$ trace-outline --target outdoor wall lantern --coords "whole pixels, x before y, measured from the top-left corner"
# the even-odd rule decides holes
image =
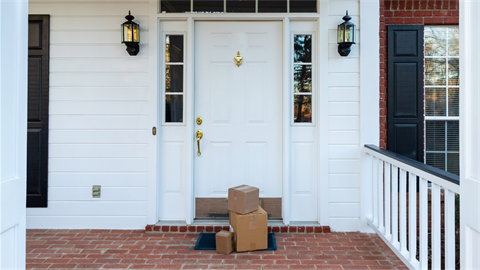
[[[129,15],[126,16],[127,21],[125,22],[121,25],[122,29],[122,43],[126,44],[127,49],[126,50],[129,54],[129,55],[133,56],[137,55],[140,49],[139,47],[140,37],[139,24],[133,22],[134,16],[131,15],[129,10]]]
[[[348,15],[348,11],[347,9],[346,14],[343,18],[344,22],[338,26],[337,34],[338,52],[341,56],[348,56],[351,50],[351,45],[356,43],[355,42],[355,25],[349,20],[353,19]]]

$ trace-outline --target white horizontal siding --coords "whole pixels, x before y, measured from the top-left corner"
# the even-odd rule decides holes
[[[50,101],[124,101],[144,101],[148,100],[148,89],[146,86],[142,87],[89,87],[70,86],[66,87],[50,87]]]
[[[332,231],[355,231],[359,229],[360,203],[359,175],[360,171],[360,105],[360,73],[359,42],[351,47],[352,51],[347,57],[343,57],[338,54],[337,36],[337,25],[343,22],[342,18],[347,10],[353,21],[359,30],[359,0],[343,0],[341,1],[329,1],[328,36],[329,72],[329,87],[328,91],[329,101],[328,105],[329,119],[329,159],[328,163],[329,175],[329,202],[330,224]]]
[[[96,185],[101,184],[102,187],[112,187],[139,188],[147,186],[147,172],[49,172],[49,184],[51,188],[62,187],[85,187],[92,188],[92,185]]]
[[[143,201],[147,195],[147,187],[115,187],[101,186],[101,197],[102,201],[114,201],[123,200],[124,202],[133,201]],[[95,202],[99,200],[98,198],[92,198],[92,186],[88,187],[51,187],[49,190],[49,194],[53,199],[49,200],[52,202],[57,201],[88,201]]]
[[[150,73],[148,53],[149,35],[149,1],[71,1],[67,0],[49,1],[31,0],[29,6],[29,14],[50,14],[50,87],[49,122],[49,199],[47,208],[28,208],[27,213],[28,228],[124,228],[139,229],[145,226],[147,217],[148,139],[151,135],[148,120],[148,102]],[[134,57],[127,54],[125,45],[120,43],[120,25],[130,9],[136,22],[140,24],[141,34],[140,53]],[[92,198],[92,185],[101,185],[101,198]]]

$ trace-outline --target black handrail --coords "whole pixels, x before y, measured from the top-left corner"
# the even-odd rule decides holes
[[[383,149],[375,145],[367,144],[366,143],[365,147],[381,154],[388,157],[416,168],[425,172],[429,173],[445,180],[453,183],[459,185],[459,176],[439,169],[434,167],[409,158],[391,151]]]

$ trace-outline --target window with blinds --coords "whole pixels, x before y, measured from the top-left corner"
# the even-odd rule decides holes
[[[425,70],[425,95],[426,161],[427,164],[438,168],[459,175],[459,30],[458,26],[426,26],[424,31],[425,61],[424,72]]]

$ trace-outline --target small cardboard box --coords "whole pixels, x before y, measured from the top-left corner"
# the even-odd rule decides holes
[[[241,214],[245,214],[257,210],[259,203],[259,188],[253,187],[246,185],[240,185],[240,186],[229,188],[228,193],[228,205],[227,210]]]
[[[234,248],[233,246],[234,242],[233,237],[234,239],[234,233],[228,231],[222,230],[215,235],[216,247],[216,252],[222,254],[227,255],[233,252]]]
[[[257,210],[253,212],[244,215],[236,213],[232,211],[230,213],[230,224],[232,228],[235,235],[234,239],[235,239],[234,243],[235,249],[238,252],[267,249],[268,247],[268,236],[267,225],[268,219],[266,211],[259,206],[257,206]]]

